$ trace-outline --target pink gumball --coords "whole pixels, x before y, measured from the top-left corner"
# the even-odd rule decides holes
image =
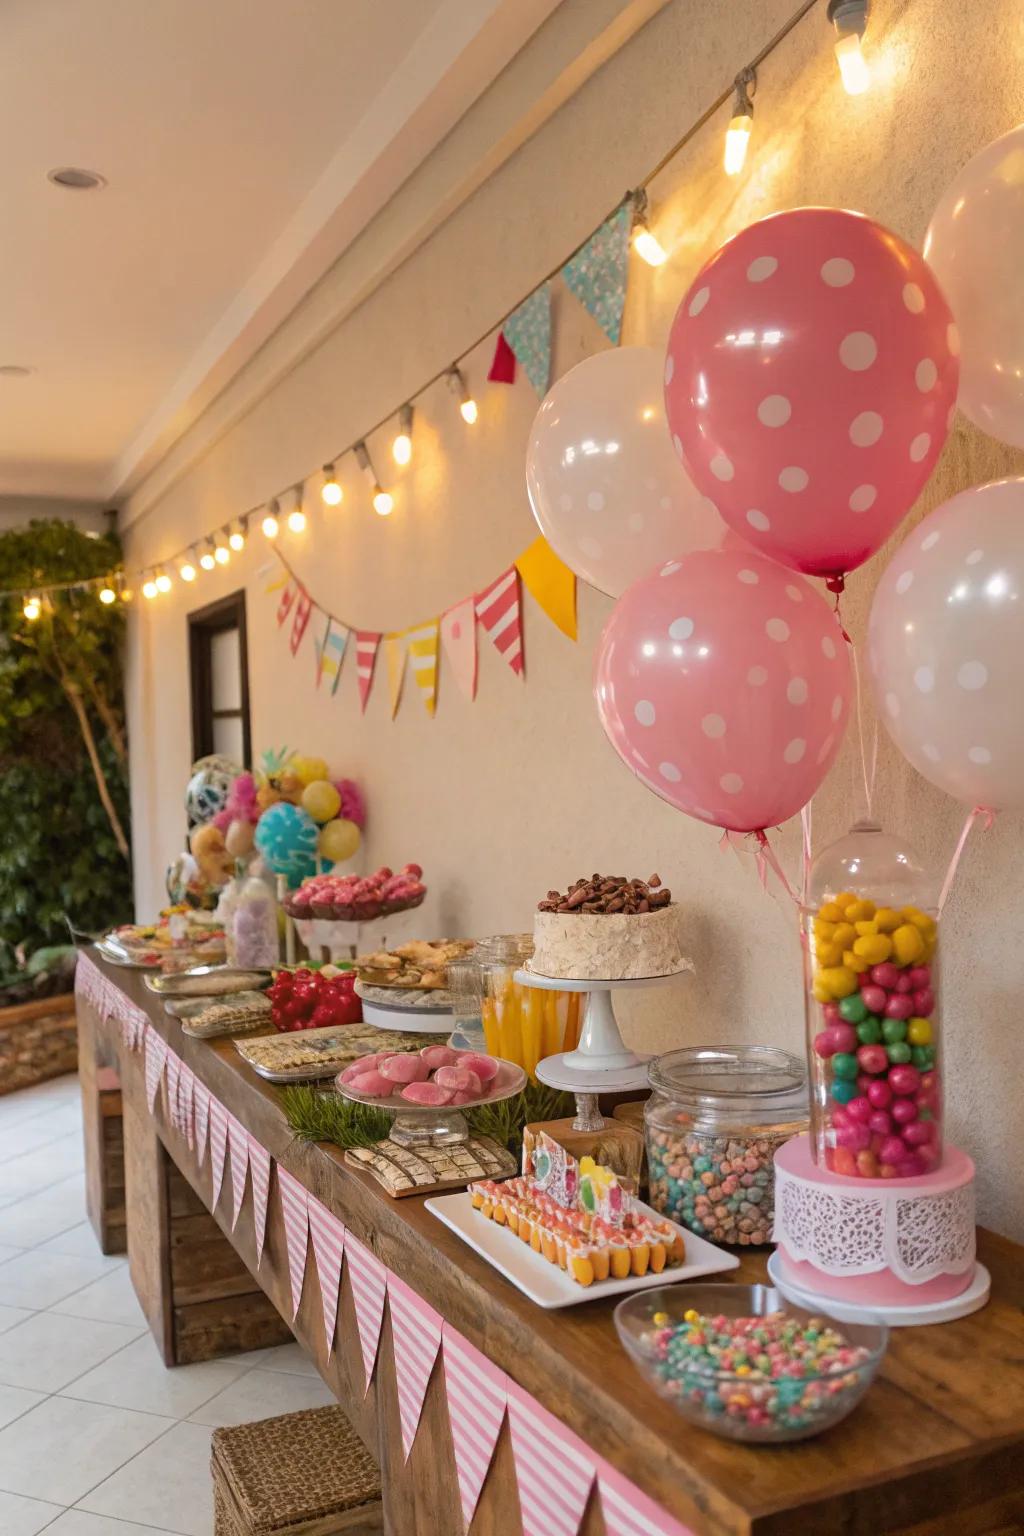
[[[831,1110],[831,1115],[833,1126],[838,1127],[851,1123],[847,1114],[844,1106],[837,1104]]]
[[[907,1145],[916,1149],[930,1142],[934,1134],[934,1122],[918,1120],[904,1125],[901,1133],[902,1138]]]
[[[862,1046],[857,1052],[857,1059],[864,1072],[871,1074],[878,1074],[884,1072],[888,1068],[889,1062],[885,1048],[879,1044]]]
[[[881,1162],[891,1164],[899,1164],[906,1155],[906,1148],[900,1136],[893,1136],[885,1139],[882,1144],[878,1154]]]
[[[873,1079],[867,1072],[861,1072],[856,1079],[856,1086],[859,1094],[862,1096],[866,1095],[869,1086]]]
[[[907,974],[914,990],[931,987],[931,974],[929,966],[918,966],[910,969]]]
[[[935,1004],[935,998],[933,990],[929,987],[923,987],[912,994],[915,1015],[919,1017],[928,1018],[934,1010]]]
[[[920,1086],[920,1072],[910,1064],[894,1066],[890,1071],[888,1077],[889,1084],[896,1096],[909,1096],[915,1094]]]
[[[822,1006],[822,1012],[823,1018],[826,1024],[835,1024],[841,1022],[841,1017],[837,1003],[828,1003]]]
[[[867,1090],[867,1095],[873,1107],[880,1110],[887,1109],[892,1101],[892,1091],[887,1083],[881,1079],[877,1079],[871,1082]]]
[[[830,1032],[837,1052],[850,1053],[856,1049],[857,1039],[855,1028],[845,1020],[832,1026]]]
[[[950,345],[952,314],[932,272],[916,249],[865,216],[834,209],[804,208],[775,215],[748,227],[723,246],[701,270],[675,316],[667,349],[665,401],[669,425],[689,476],[731,527],[769,556],[808,574],[831,576],[852,570],[880,548],[916,500],[939,458],[957,393],[959,365]],[[926,382],[919,365],[927,358],[932,363]]]
[[[918,1105],[908,1097],[904,1096],[896,1098],[892,1104],[890,1113],[893,1120],[898,1126],[906,1126],[918,1118]]]
[[[726,548],[688,553],[631,586],[615,605],[598,647],[593,688],[604,730],[622,759],[647,786],[677,808],[704,822],[742,832],[759,831],[792,817],[815,792],[835,758],[849,715],[851,676],[847,650],[828,604],[806,583],[755,552]]]
[[[880,987],[889,991],[895,988],[900,978],[901,973],[897,967],[890,962],[883,962],[871,968],[870,975],[872,982]]]
[[[912,993],[913,989],[913,985],[908,974],[902,973],[897,981],[895,990],[897,994],[904,995],[908,995]]]
[[[861,995],[865,1004],[872,1014],[881,1014],[884,1010],[887,1000],[887,992],[873,982],[861,988]]]
[[[903,1158],[897,1163],[897,1177],[902,1178],[920,1177],[927,1171],[928,1165],[918,1151],[908,1156],[904,1153]]]
[[[855,1152],[865,1150],[870,1146],[870,1133],[865,1125],[847,1123],[841,1127],[835,1128],[835,1137],[837,1145]]]
[[[891,1135],[893,1130],[893,1124],[891,1116],[883,1110],[873,1110],[868,1121],[868,1127],[872,1134],[880,1136],[884,1138]]]
[[[885,1016],[889,1018],[903,1021],[909,1019],[913,1014],[913,1000],[910,994],[897,992],[890,995],[885,1008]]]
[[[866,1124],[870,1118],[871,1112],[871,1107],[867,1098],[863,1096],[858,1096],[849,1101],[846,1107],[848,1116],[854,1122],[860,1124]]]
[[[813,1049],[818,1056],[825,1060],[829,1059],[838,1051],[834,1040],[831,1027],[826,1027],[816,1034],[813,1041]]]

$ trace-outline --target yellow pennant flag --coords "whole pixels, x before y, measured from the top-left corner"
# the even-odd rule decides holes
[[[573,641],[577,640],[576,597],[576,576],[554,552],[543,536],[539,536],[515,562],[521,577],[531,595],[556,626]]]
[[[392,719],[396,715],[402,692],[405,671],[406,649],[406,632],[395,632],[384,635],[383,642]]]
[[[287,571],[284,571],[274,577],[264,590],[268,594],[280,590],[286,586],[290,578]]]
[[[424,625],[408,632],[408,649],[414,677],[428,714],[433,716],[435,712],[438,662],[439,620],[435,619]]]

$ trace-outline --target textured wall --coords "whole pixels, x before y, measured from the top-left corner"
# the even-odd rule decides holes
[[[761,892],[749,861],[719,854],[715,832],[675,813],[633,780],[606,745],[590,699],[590,663],[609,601],[582,588],[580,645],[572,646],[526,601],[527,681],[519,683],[482,638],[479,700],[470,706],[443,677],[437,717],[430,722],[413,693],[391,723],[383,682],[360,718],[351,663],[334,702],[315,693],[311,645],[294,664],[276,628],[256,549],[203,583],[196,605],[244,583],[249,594],[254,736],[260,747],[286,742],[323,755],[365,782],[371,806],[370,860],[421,860],[431,888],[423,930],[480,933],[528,928],[534,903],[547,889],[601,865],[646,875],[656,866],[682,900],[697,977],[678,988],[632,1000],[627,1032],[646,1048],[747,1039],[802,1046],[799,956],[792,909]],[[317,464],[468,343],[579,240],[664,151],[793,9],[793,0],[675,0],[309,358],[205,454],[128,534],[131,558],[152,561]],[[1019,0],[978,0],[951,13],[943,0],[874,0],[871,42],[875,88],[855,101],[840,90],[822,3],[762,69],[749,173],[735,185],[720,173],[723,114],[707,127],[652,188],[658,228],[674,256],[658,273],[637,264],[626,311],[625,342],[663,344],[676,305],[699,265],[734,230],[779,208],[817,203],[861,209],[918,243],[941,190],[974,151],[1021,117],[1024,39]],[[466,369],[482,403],[479,427],[465,431],[444,388],[436,388],[418,410],[415,464],[394,476],[399,508],[387,522],[374,516],[349,465],[344,509],[314,516],[311,532],[288,546],[313,595],[354,624],[387,630],[433,614],[502,568],[534,534],[522,480],[523,447],[536,402],[525,382],[512,390],[483,386],[491,347],[481,347]],[[1024,1238],[1024,1188],[1006,1174],[1018,1164],[1021,959],[1013,917],[1024,901],[1021,819],[1008,817],[968,847],[946,922],[947,1079],[954,1133],[979,1160],[983,1218]],[[130,653],[134,815],[140,912],[158,905],[163,867],[182,839],[180,796],[188,765],[185,591],[181,589],[134,618]],[[949,859],[964,813],[914,774],[882,735],[876,798],[890,820],[939,865]],[[1022,462],[960,422],[913,519],[959,488],[1020,467]],[[859,808],[859,760],[852,737],[814,806],[816,846],[839,834]],[[556,373],[603,344],[600,333],[566,293],[557,294]],[[883,556],[852,579],[844,616],[859,639]],[[779,839],[784,860],[796,867],[799,829],[791,823]],[[389,462],[384,434],[371,444],[380,466]]]

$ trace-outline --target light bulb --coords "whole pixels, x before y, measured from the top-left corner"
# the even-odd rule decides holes
[[[228,544],[233,551],[238,552],[244,549],[246,541],[246,536],[241,524],[240,524],[228,534]]]
[[[110,586],[108,581],[101,589],[99,593],[99,601],[105,605],[109,605],[116,602],[117,595],[114,589]]]
[[[392,444],[392,454],[395,462],[401,466],[408,466],[412,456],[412,437],[413,407],[408,403],[401,410],[399,421],[399,430]]]
[[[460,412],[465,422],[470,425],[475,424],[478,418],[478,409],[477,402],[471,397],[464,400],[460,403]]]
[[[862,53],[860,36],[854,31],[837,39],[835,50],[843,85],[847,93],[853,96],[865,93],[871,86],[871,75],[870,68]]]
[[[195,580],[197,575],[195,567],[191,560],[186,560],[179,566],[179,575],[182,581],[189,583]]]
[[[39,619],[41,612],[41,604],[38,598],[31,596],[25,599],[23,606],[23,615],[26,620],[33,622]]]
[[[449,369],[446,377],[450,388],[459,401],[460,412],[465,422],[470,425],[475,424],[478,418],[478,409],[476,401],[472,398],[467,388],[463,374],[456,364]]]
[[[752,129],[752,117],[748,114],[738,114],[733,117],[727,130],[725,143],[724,166],[726,174],[733,176],[737,175],[743,170]]]
[[[155,579],[155,585],[158,592],[165,594],[171,590],[172,585],[172,581],[170,577],[165,571],[161,570],[157,575]]]
[[[374,492],[373,501],[374,510],[382,517],[390,515],[394,506],[393,496],[378,486]]]
[[[634,250],[649,266],[656,267],[662,265],[668,260],[668,254],[652,231],[648,227],[646,222],[638,222],[634,229],[632,242]]]
[[[212,541],[208,540],[199,558],[200,566],[207,571],[211,571],[215,569],[216,561]]]
[[[343,491],[336,478],[334,464],[323,465],[324,481],[321,491],[321,498],[326,505],[333,506],[339,505],[343,499]]]
[[[226,544],[220,543],[216,543],[213,553],[216,564],[225,565],[230,561],[230,552]]]
[[[278,504],[276,500],[271,503],[267,513],[263,518],[261,526],[264,535],[267,539],[274,540],[279,534],[279,521],[277,516]]]
[[[148,600],[154,599],[157,595],[158,589],[154,580],[151,577],[144,582],[142,589],[143,596]]]
[[[124,603],[130,603],[134,597],[134,591],[129,587],[122,587],[120,593],[121,601]]]
[[[289,513],[287,521],[289,530],[295,533],[300,533],[304,531],[306,527],[306,516],[304,512],[301,508],[295,508]]]

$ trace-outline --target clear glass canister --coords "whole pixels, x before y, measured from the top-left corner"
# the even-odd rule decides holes
[[[812,864],[804,920],[805,1003],[812,1096],[812,1147],[817,1162],[839,1176],[866,1178],[917,1177],[938,1166],[942,1153],[942,1125],[936,879],[902,839],[889,835],[874,821],[861,821]]]
[[[710,1240],[737,1245],[763,1245],[771,1241],[774,1218],[774,1152],[789,1137],[808,1130],[807,1079],[802,1060],[776,1047],[751,1045],[680,1049],[657,1058],[648,1069],[653,1092],[644,1114],[651,1206]]]
[[[270,968],[278,964],[279,956],[278,906],[273,892],[263,880],[251,875],[242,884],[236,899],[233,915],[234,947],[235,963],[241,967]]]

